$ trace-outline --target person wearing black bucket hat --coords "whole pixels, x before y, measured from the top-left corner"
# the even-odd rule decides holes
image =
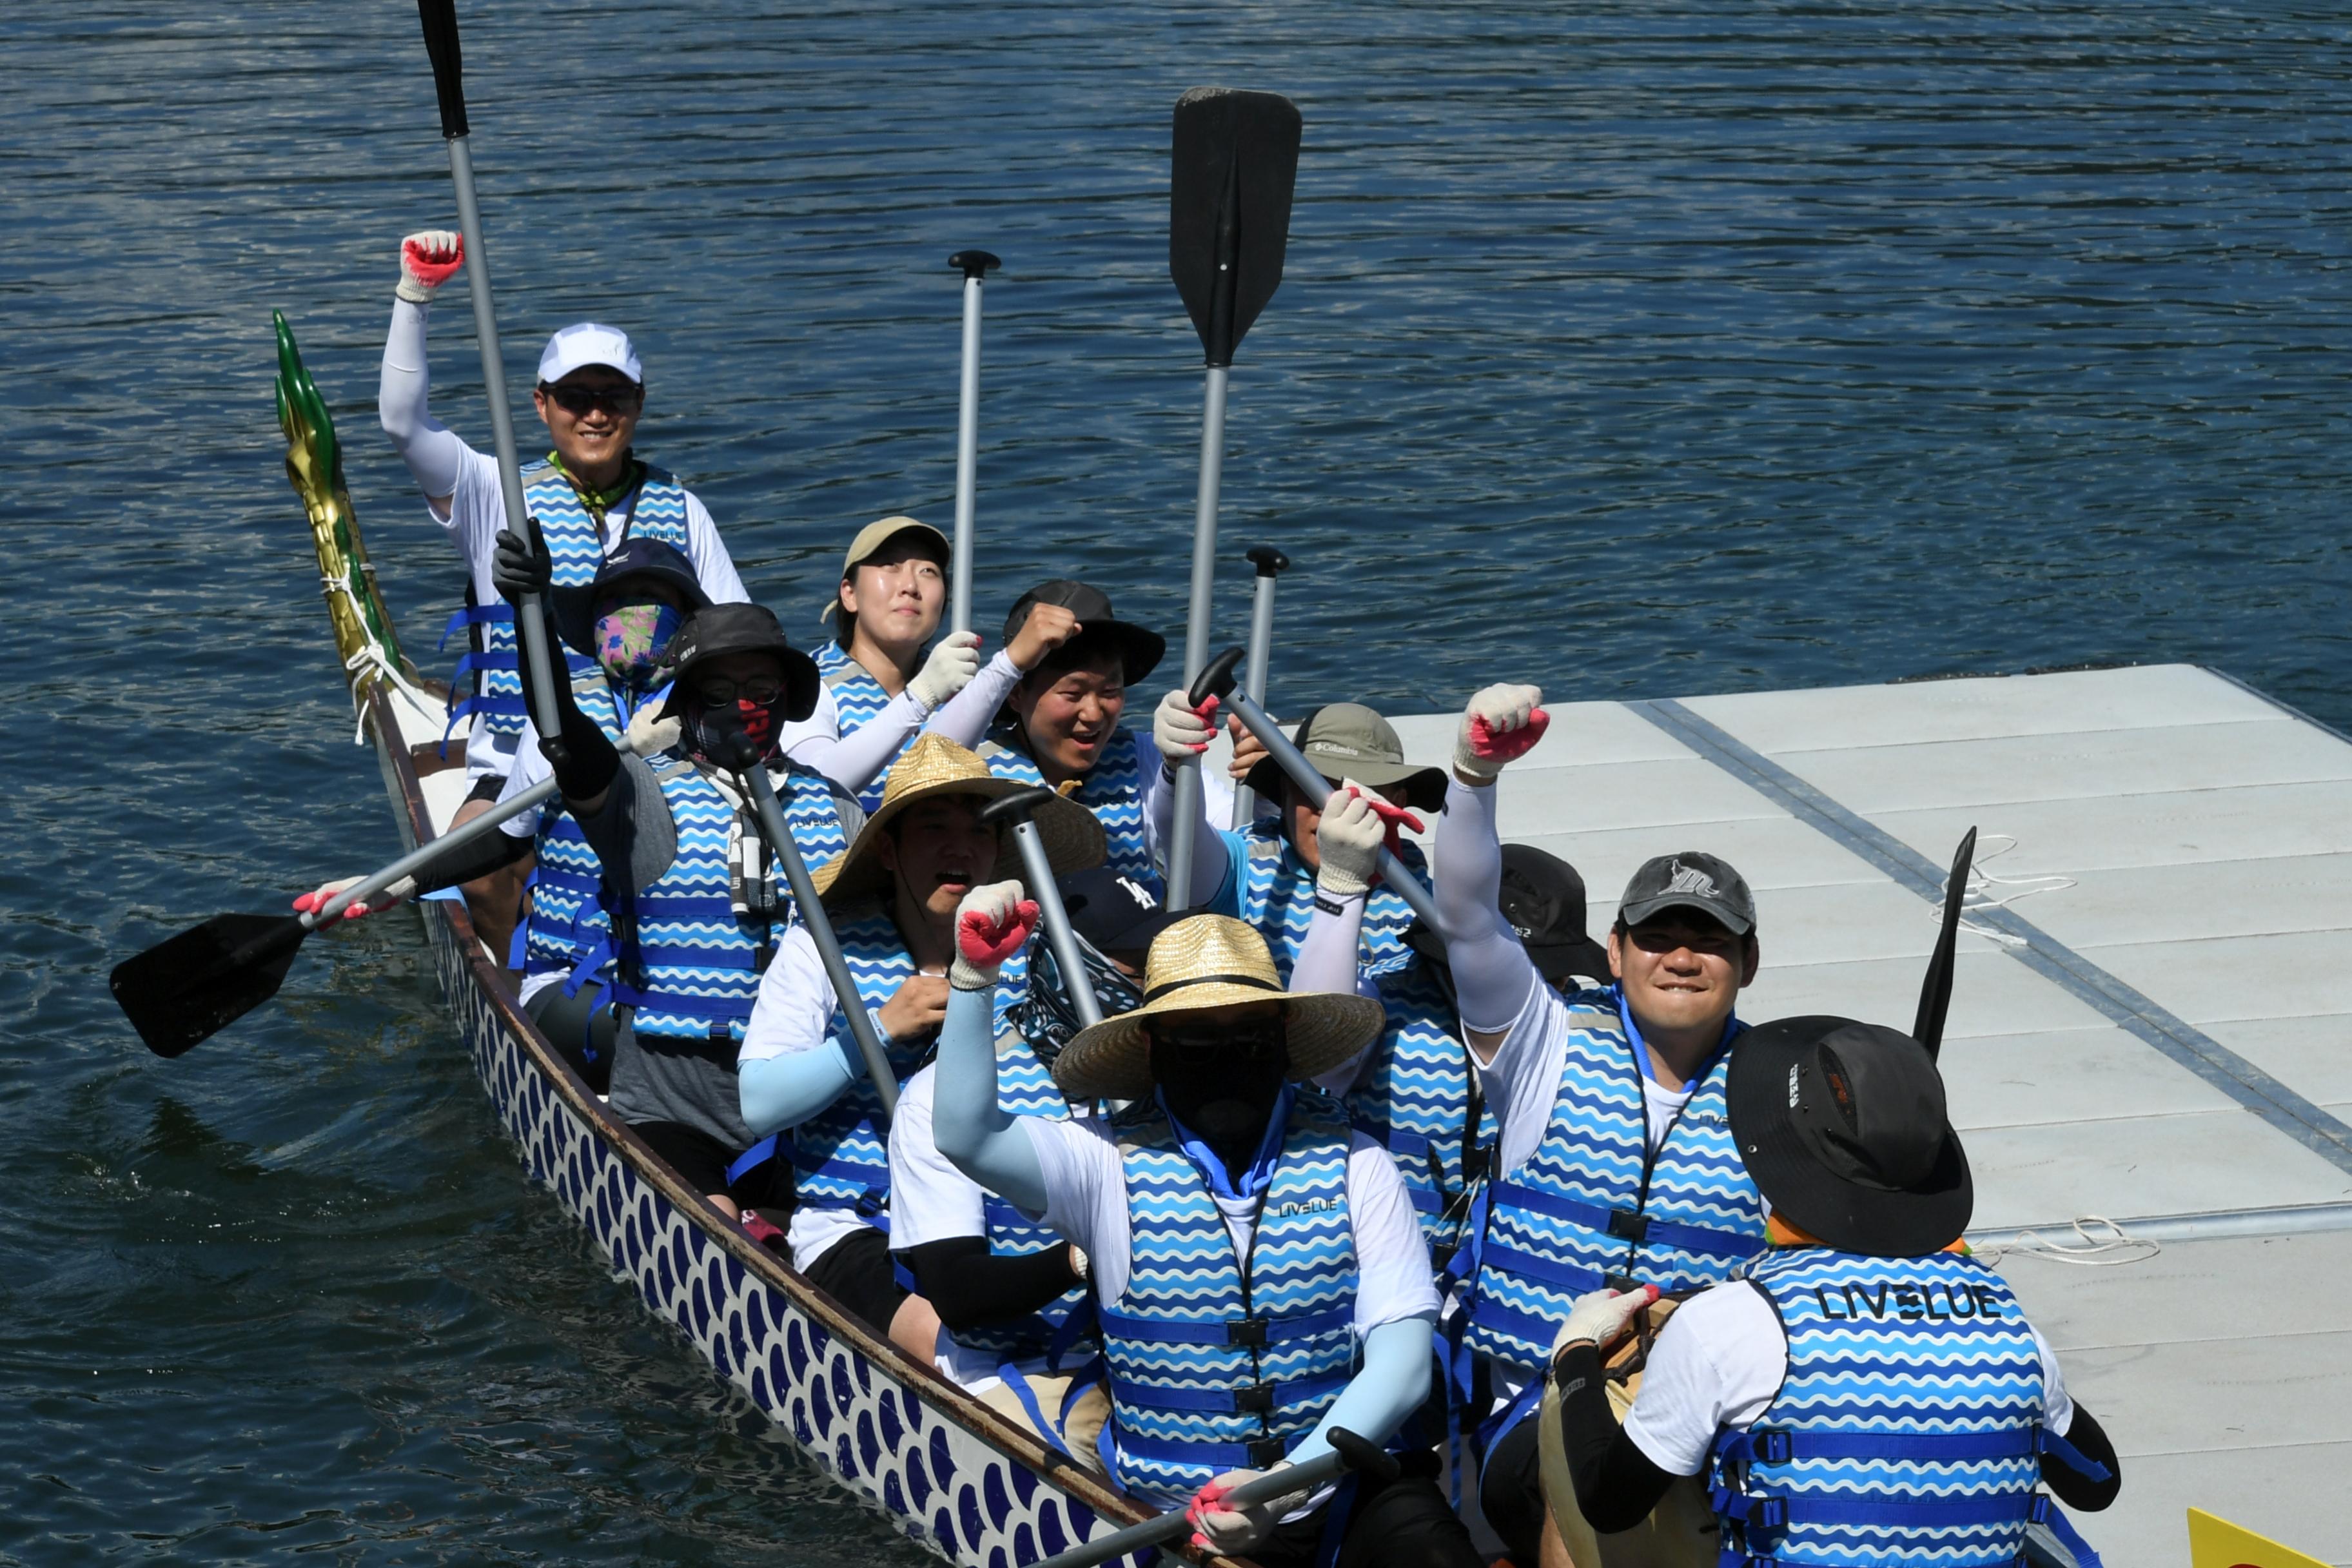
[[[1481,1500],[1489,1521],[1521,1560],[1534,1562],[1546,1519],[1533,1413],[1548,1347],[1578,1297],[1607,1284],[1683,1294],[1721,1279],[1764,1247],[1763,1202],[1731,1145],[1725,1106],[1727,1077],[1742,1047],[1735,1004],[1760,962],[1754,900],[1743,879],[1721,859],[1695,850],[1652,858],[1630,880],[1606,943],[1612,985],[1564,996],[1545,983],[1516,931],[1496,917],[1500,867],[1495,823],[1495,782],[1506,764],[1529,752],[1549,724],[1536,687],[1500,685],[1473,695],[1457,731],[1453,779],[1435,837],[1444,875],[1436,889],[1465,1032],[1498,1117],[1498,1142],[1483,1215],[1455,1268],[1465,1280],[1461,1394],[1465,1409],[1484,1409]]]
[[[1959,1243],[1974,1201],[1968,1160],[1947,1115],[1942,1082],[1927,1045],[1894,1029],[1830,1016],[1763,1024],[1746,1034],[1731,1070],[1728,1106],[1733,1138],[1770,1206],[1771,1253],[1738,1280],[1715,1285],[1683,1304],[1655,1339],[1622,1428],[1605,1395],[1601,1353],[1650,1295],[1594,1290],[1578,1301],[1555,1342],[1546,1433],[1547,1494],[1574,1493],[1579,1521],[1601,1538],[1598,1562],[1675,1487],[1708,1486],[1716,1529],[1689,1545],[1751,1563],[1853,1561],[2008,1564],[2022,1561],[2029,1523],[2044,1522],[2083,1565],[2098,1560],[2036,1486],[2077,1510],[2104,1510],[2120,1491],[2120,1462],[2098,1422],[2069,1395],[2054,1355],[2002,1280]]]
[[[1102,823],[1109,846],[1107,864],[1116,871],[1157,882],[1155,836],[1150,832],[1147,794],[1160,784],[1157,771],[1147,766],[1141,737],[1120,726],[1128,687],[1150,674],[1165,653],[1165,638],[1149,629],[1117,618],[1109,598],[1089,584],[1060,579],[1042,583],[1017,599],[1004,625],[1006,645],[1024,641],[1034,622],[1054,624],[1059,638],[1007,689],[1001,721],[979,751],[992,773],[1052,788],[1092,810]]]

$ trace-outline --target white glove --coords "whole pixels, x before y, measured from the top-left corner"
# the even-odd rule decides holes
[[[1021,881],[1010,879],[975,887],[966,893],[958,907],[954,927],[956,956],[948,972],[950,986],[959,990],[982,990],[993,988],[1002,964],[1025,945],[1040,921],[1039,905],[1024,897]]]
[[[339,919],[350,921],[393,908],[415,896],[418,887],[412,876],[402,878],[364,902],[352,902],[341,910]],[[290,905],[296,911],[308,913],[322,910],[332,898],[363,880],[362,876],[350,876],[324,883],[314,891],[297,897]]]
[[[1527,753],[1541,738],[1550,720],[1541,707],[1542,692],[1533,685],[1496,684],[1482,689],[1470,699],[1458,731],[1454,766],[1459,776],[1490,784],[1507,763]]]
[[[1659,1298],[1655,1286],[1646,1286],[1622,1294],[1605,1288],[1579,1297],[1554,1341],[1551,1354],[1555,1359],[1572,1343],[1585,1342],[1603,1350],[1625,1332],[1631,1321]]]
[[[657,717],[665,704],[647,702],[639,706],[632,715],[624,737],[635,755],[650,758],[667,752],[678,743],[682,733],[682,721],[675,717],[665,718]]]
[[[1320,862],[1317,879],[1318,890],[1334,900],[1343,900],[1368,893],[1376,870],[1379,854],[1386,837],[1386,825],[1368,802],[1369,792],[1349,780],[1327,799],[1316,832]]]
[[[976,632],[965,631],[950,634],[935,644],[920,670],[908,681],[907,689],[928,711],[934,710],[961,691],[979,673],[982,664],[978,650],[982,639]]]
[[[421,305],[429,305],[434,290],[457,272],[464,262],[462,236],[450,230],[424,230],[404,237],[401,249],[401,276],[395,289],[396,298]]]
[[[1185,1511],[1194,1529],[1192,1545],[1226,1556],[1242,1556],[1263,1542],[1283,1513],[1303,1502],[1305,1493],[1297,1493],[1234,1509],[1224,1506],[1222,1499],[1230,1489],[1270,1472],[1241,1469],[1223,1473],[1197,1491]],[[1286,1461],[1273,1468],[1276,1470],[1289,1468]]]
[[[1212,697],[1198,711],[1188,702],[1185,692],[1173,689],[1165,694],[1155,710],[1153,720],[1153,742],[1167,763],[1173,765],[1190,762],[1205,751],[1215,734],[1214,714],[1218,700]]]

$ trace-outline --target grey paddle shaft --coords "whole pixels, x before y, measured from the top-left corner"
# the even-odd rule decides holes
[[[1331,785],[1286,737],[1272,718],[1244,690],[1235,688],[1225,699],[1229,709],[1239,716],[1244,725],[1265,745],[1272,760],[1310,800],[1328,796]],[[1443,940],[1446,931],[1430,892],[1395,854],[1384,847],[1380,850],[1378,865],[1381,881],[1404,899],[1423,923]]]
[[[984,251],[962,251],[950,258],[948,265],[961,270],[964,278],[955,511],[951,569],[951,631],[961,633],[971,628],[972,551],[976,506],[976,460],[984,274],[1000,264],[997,258]]]
[[[1291,563],[1283,552],[1269,546],[1255,546],[1247,552],[1255,571],[1255,595],[1243,686],[1251,699],[1264,705],[1269,668],[1276,578]],[[1236,831],[1247,828],[1255,817],[1255,794],[1245,783],[1236,786],[1231,826]]]
[[[1013,826],[1029,888],[1039,903],[1046,934],[1069,998],[1084,1026],[1090,1027],[1102,1021],[1103,1015],[1081,956],[1041,835],[1031,818],[1023,816]]]
[[[1229,366],[1213,363],[1207,370],[1183,676],[1189,685],[1208,661]],[[1190,908],[1192,853],[1203,806],[1200,762],[1196,757],[1178,767],[1174,781],[1172,831],[1166,868],[1168,887],[1167,908]]]
[[[1180,1509],[1085,1542],[1039,1562],[1034,1568],[1088,1568],[1135,1551],[1181,1538],[1192,1529],[1185,1511]],[[1225,1497],[1226,1505],[1252,1505],[1274,1500],[1333,1481],[1352,1467],[1335,1448],[1291,1468],[1262,1475],[1232,1489]]]
[[[832,926],[785,819],[766,767],[754,764],[745,774],[761,835],[785,872],[801,921],[809,932],[863,1059],[886,1121],[895,1113],[898,1087],[885,1049],[861,999]]]

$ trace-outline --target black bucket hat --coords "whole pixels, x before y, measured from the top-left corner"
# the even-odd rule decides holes
[[[594,615],[596,605],[626,581],[660,583],[678,596],[688,614],[710,605],[689,559],[676,547],[657,540],[632,536],[604,561],[593,584],[583,588],[552,590],[549,597],[562,641],[585,657],[595,658]]]
[[[1016,600],[1004,624],[1004,641],[1008,646],[1024,626],[1033,606],[1043,603],[1069,609],[1082,625],[1079,635],[1053,657],[1066,661],[1076,652],[1114,648],[1121,663],[1124,684],[1134,685],[1145,679],[1164,657],[1166,638],[1144,627],[1116,619],[1110,599],[1094,585],[1074,580],[1056,579],[1039,584]]]
[[[1965,1230],[1973,1210],[1973,1183],[1964,1150],[1948,1120],[1943,1083],[1928,1047],[1895,1029],[1835,1016],[1810,1016],[1769,1022],[1743,1032],[1733,1046],[1727,1089],[1730,1130],[1752,1180],[1777,1214],[1834,1249],[1875,1256],[1921,1257],[1947,1247]]]
[[[1392,725],[1373,710],[1361,704],[1342,702],[1312,709],[1297,723],[1293,743],[1335,790],[1345,778],[1373,790],[1404,784],[1409,807],[1432,812],[1444,809],[1447,772],[1436,766],[1415,767],[1405,763],[1402,742]],[[1287,776],[1269,756],[1255,763],[1244,783],[1266,799],[1279,801]]]
[[[699,665],[724,656],[749,653],[772,655],[778,659],[784,672],[784,693],[779,712],[787,722],[805,720],[816,707],[821,678],[813,659],[790,643],[773,614],[762,605],[741,603],[706,605],[688,616],[668,645],[674,686],[659,717],[682,717],[694,669]]]
[[[1516,933],[1546,983],[1557,988],[1576,975],[1607,985],[1612,976],[1606,949],[1587,933],[1587,893],[1582,879],[1571,865],[1531,845],[1505,844],[1500,848],[1501,872],[1497,899],[1498,912]],[[1408,930],[1403,941],[1418,954],[1433,964],[1445,963],[1444,945],[1418,920]]]

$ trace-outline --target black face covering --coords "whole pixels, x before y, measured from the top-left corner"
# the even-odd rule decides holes
[[[1287,1074],[1288,1059],[1282,1021],[1272,1017],[1263,1023],[1203,1031],[1198,1025],[1165,1026],[1154,1031],[1150,1058],[1152,1074],[1170,1112],[1188,1129],[1208,1142],[1231,1169],[1248,1161],[1263,1134]]]
[[[688,754],[727,768],[744,770],[765,761],[773,754],[779,729],[774,703],[755,703],[745,698],[714,705],[691,697],[685,706],[682,727]]]

